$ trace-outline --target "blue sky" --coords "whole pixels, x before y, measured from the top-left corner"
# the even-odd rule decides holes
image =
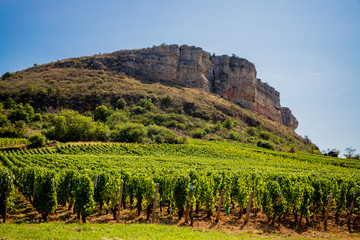
[[[24,69],[36,63],[41,64],[66,58],[84,56],[124,49],[144,48],[163,43],[189,44],[201,47],[205,50],[218,55],[234,53],[255,63],[259,78],[273,86],[280,92],[281,104],[290,108],[299,121],[298,134],[307,136],[323,150],[329,148],[338,148],[343,155],[345,148],[351,146],[360,151],[360,0],[316,0],[290,1],[286,0],[216,1],[211,0],[155,1],[120,1],[40,0],[0,0],[0,74]]]

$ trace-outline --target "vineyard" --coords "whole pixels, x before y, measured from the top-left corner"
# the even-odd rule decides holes
[[[46,148],[28,150],[24,149],[0,153],[0,205],[2,218],[6,221],[6,209],[11,209],[14,205],[15,194],[21,193],[33,206],[45,222],[54,213],[59,204],[77,213],[84,223],[96,207],[112,212],[114,219],[121,219],[121,211],[128,209],[134,210],[139,215],[144,213],[149,220],[156,207],[170,216],[176,216],[180,221],[183,217],[193,225],[193,216],[202,214],[208,218],[215,218],[218,222],[220,215],[236,215],[240,221],[248,221],[250,210],[252,214],[264,214],[270,224],[280,223],[286,219],[290,219],[294,226],[309,225],[316,219],[321,219],[326,229],[327,218],[330,214],[334,222],[347,224],[349,229],[357,226],[360,212],[360,162],[356,160],[341,159],[308,154],[280,153],[237,143],[200,141],[193,141],[188,145],[157,144],[95,144],[63,145],[52,149]]]

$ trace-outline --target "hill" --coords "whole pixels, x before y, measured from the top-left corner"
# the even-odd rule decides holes
[[[115,53],[68,59],[38,66],[14,73],[8,73],[3,75],[0,85],[0,98],[3,102],[10,97],[18,103],[30,103],[37,112],[46,112],[51,113],[58,112],[63,109],[72,109],[88,115],[100,105],[104,105],[112,109],[116,108],[119,99],[123,99],[126,103],[125,111],[129,121],[143,124],[147,126],[153,124],[164,126],[171,129],[179,136],[186,136],[210,139],[226,138],[247,143],[257,144],[283,151],[296,150],[316,152],[316,147],[308,140],[297,135],[293,129],[297,127],[297,122],[289,109],[280,107],[279,93],[274,89],[256,78],[256,71],[254,65],[246,60],[237,57],[219,56],[210,55],[199,48],[173,45],[165,45],[146,49],[138,50],[120,51]],[[142,100],[151,101],[153,108],[148,111],[136,111],[135,107],[140,107]],[[233,126],[223,129],[223,123],[230,116]],[[202,72],[212,72],[211,76],[201,76]],[[172,76],[173,66],[176,66],[176,74]],[[167,65],[169,61],[175,61],[176,65]],[[208,85],[200,84],[203,79]],[[157,77],[150,74],[158,72]],[[237,88],[237,93],[230,92]],[[34,131],[37,127],[30,126]]]

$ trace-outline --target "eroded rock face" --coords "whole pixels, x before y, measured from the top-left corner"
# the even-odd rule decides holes
[[[198,47],[184,45],[180,46],[176,45],[162,45],[151,48],[136,50],[125,50],[82,60],[82,64],[94,69],[105,69],[117,71],[136,76],[140,76],[152,81],[158,81],[169,82],[192,88],[198,88],[203,89],[208,92],[213,92],[239,105],[256,113],[262,114],[273,121],[281,123],[293,129],[297,127],[298,123],[296,119],[288,108],[281,108],[279,93],[273,88],[256,77],[257,73],[254,64],[245,59],[225,55],[221,56],[212,56]],[[68,67],[68,63],[64,62],[59,64]]]

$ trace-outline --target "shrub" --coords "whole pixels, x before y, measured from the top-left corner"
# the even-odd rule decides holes
[[[104,139],[104,131],[108,129],[102,125],[93,121],[91,117],[84,116],[75,111],[71,110],[64,110],[53,118],[50,123],[48,127],[44,131],[44,133],[48,138],[66,142],[67,141],[78,141],[97,140]]]
[[[20,104],[16,105],[15,109],[10,113],[9,118],[12,122],[21,121],[23,121],[27,123],[32,119],[34,114],[34,110],[32,106],[31,105],[27,103],[24,106],[21,102]]]
[[[142,114],[146,112],[146,110],[140,106],[135,106],[133,107],[132,107],[131,111],[133,112],[131,113],[138,114]]]
[[[258,141],[257,144],[258,147],[260,147],[268,149],[274,150],[274,146],[270,143],[265,141]]]
[[[198,130],[197,128],[193,134],[194,139],[195,138],[199,138],[200,139],[204,137],[204,135],[205,137],[207,133],[202,129],[198,128]]]
[[[259,137],[264,140],[269,140],[271,136],[271,134],[269,132],[261,131],[260,130]]]
[[[228,139],[235,141],[240,141],[241,139],[241,138],[238,133],[237,133],[233,131],[231,131],[228,135]]]
[[[4,102],[4,108],[7,109],[14,109],[16,106],[16,104],[14,100],[10,97]]]
[[[169,107],[171,104],[173,100],[172,96],[168,95],[164,97],[161,99],[161,105],[166,106],[164,107]]]
[[[144,125],[140,124],[131,123],[127,123],[127,124],[120,126],[117,127],[111,134],[113,141],[124,142],[136,142],[141,143],[146,136],[147,135],[147,131]]]
[[[110,111],[109,110],[106,106],[102,105],[97,107],[96,108],[94,112],[94,120],[96,121],[100,121],[105,122],[110,115]]]
[[[149,111],[151,111],[154,107],[154,106],[151,99],[142,99],[138,102],[137,106],[139,106]]]
[[[116,104],[116,108],[120,110],[125,109],[126,105],[127,105],[126,101],[122,98],[121,98],[117,100]]]
[[[224,128],[225,128],[229,130],[233,129],[234,125],[230,117],[229,117],[225,119],[223,123]]]
[[[256,131],[257,131],[255,127],[249,127],[246,129],[246,133],[250,136],[255,136],[256,135]]]
[[[148,136],[153,142],[160,143],[177,143],[177,138],[174,132],[169,129],[155,125],[151,125],[147,127],[148,135]]]
[[[2,80],[10,79],[9,78],[13,75],[9,72],[7,72],[3,74],[1,78],[2,78]]]
[[[28,146],[33,147],[43,147],[47,145],[48,143],[48,139],[44,135],[40,133],[36,133],[36,134],[31,135],[29,138],[30,145]]]
[[[108,125],[110,129],[112,129],[116,126],[120,124],[126,123],[129,120],[127,114],[124,112],[126,111],[116,110],[107,118],[107,120],[106,124]]]
[[[42,115],[40,113],[36,113],[36,115],[35,113],[32,119],[34,121],[42,121]]]

